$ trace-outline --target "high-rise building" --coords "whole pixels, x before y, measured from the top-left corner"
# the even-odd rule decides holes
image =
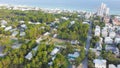
[[[98,10],[97,11],[97,15],[100,16],[108,16],[109,15],[109,11],[110,9],[105,5],[107,4],[102,3]]]

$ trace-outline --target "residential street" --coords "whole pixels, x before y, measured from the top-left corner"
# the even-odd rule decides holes
[[[86,53],[86,57],[82,63],[83,64],[83,68],[88,68],[88,58],[87,54],[88,56],[88,51],[90,47],[90,43],[92,32],[92,22],[90,22],[90,28],[88,32],[88,36],[86,42],[86,48],[85,46]]]

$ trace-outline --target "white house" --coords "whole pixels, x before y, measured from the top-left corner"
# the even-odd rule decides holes
[[[71,21],[69,25],[69,27],[70,27],[75,24],[75,21]]]
[[[109,37],[111,38],[115,38],[116,34],[113,30],[112,32],[109,32]]]
[[[79,52],[75,52],[72,54],[68,54],[68,58],[70,59],[71,58],[75,59],[75,58],[79,57],[80,53],[79,55]]]
[[[84,24],[90,24],[87,22],[81,22]]]
[[[41,26],[40,29],[45,29],[45,27],[43,26]]]
[[[61,17],[61,19],[66,20],[70,19],[66,17]]]
[[[95,31],[95,36],[100,36],[100,26],[96,26]]]
[[[29,21],[28,24],[33,24],[37,25],[38,24],[42,24],[39,22],[33,22]]]
[[[15,49],[19,49],[20,48],[22,44],[16,43],[12,45],[12,48]]]
[[[60,50],[59,48],[54,48],[51,53],[51,55],[53,55],[57,54]]]
[[[115,38],[114,42],[117,44],[119,44],[120,42],[120,38]]]
[[[109,66],[107,67],[112,68],[120,68],[120,64],[119,63],[116,67],[114,64],[109,64]]]
[[[26,24],[22,24],[21,27],[25,29],[27,28]]]
[[[7,27],[5,25],[1,25],[2,29],[3,28]]]
[[[44,40],[41,38],[43,37],[39,37],[36,41],[39,45],[40,41]]]
[[[90,48],[91,51],[95,53],[96,56],[100,56],[101,54],[102,53],[95,48]]]
[[[10,27],[6,27],[5,30],[6,31],[8,31],[12,29],[12,26],[8,26]]]
[[[56,56],[53,56],[52,59],[53,60],[49,62],[48,65],[52,66],[50,65],[52,65],[54,60],[55,60]]]
[[[29,52],[25,57],[26,59],[31,60],[32,56],[33,56],[32,53],[33,52]]]
[[[47,36],[51,33],[47,32],[43,34],[45,35],[43,36]]]
[[[95,63],[95,68],[106,68],[106,63],[107,61],[103,59],[96,59],[92,62]]]
[[[0,21],[1,25],[0,23],[1,27],[5,28],[7,24],[7,21],[3,20]]]
[[[54,38],[56,38],[58,34],[54,34],[53,37]]]
[[[25,36],[27,34],[24,32],[20,32],[20,36]]]
[[[7,21],[3,20],[1,20],[1,27],[3,25],[7,25]]]
[[[18,22],[21,24],[25,23],[25,21],[22,21],[22,20]]]
[[[19,33],[18,31],[14,31],[12,34],[12,36],[16,37],[15,36]]]
[[[107,44],[113,44],[113,39],[112,39],[109,37],[105,37],[104,41],[106,45]]]
[[[12,33],[12,32],[17,31],[17,28],[12,29],[8,30]]]
[[[79,44],[79,41],[77,40],[72,40],[71,43],[73,45]]]
[[[33,51],[35,51],[36,52],[38,48],[38,46],[36,46],[36,47],[32,49],[32,51],[28,53],[25,57],[26,59],[31,60],[34,55],[32,52]]]
[[[112,68],[118,68],[113,64],[109,64],[109,66],[107,67]]]
[[[55,22],[51,22],[50,26],[53,27],[51,26],[55,26]]]
[[[108,35],[107,28],[105,26],[102,30],[101,35],[102,33],[102,37],[107,37]]]
[[[70,23],[71,25],[75,24],[75,21],[71,21]]]
[[[52,61],[47,64],[50,66],[54,63]]]
[[[92,13],[91,12],[87,12],[85,15],[85,18],[88,19],[92,16]]]
[[[56,27],[55,29],[54,27],[53,31],[57,31]]]
[[[118,63],[117,68],[120,68],[120,64],[119,65]]]
[[[96,44],[96,49],[100,51],[102,50],[102,46],[100,42],[99,42],[97,43]]]
[[[99,43],[102,44],[103,42],[103,38],[101,36],[100,39]]]

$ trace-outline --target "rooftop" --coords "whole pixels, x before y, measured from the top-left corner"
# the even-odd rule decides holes
[[[106,64],[107,61],[103,59],[95,59],[93,62],[96,64]]]

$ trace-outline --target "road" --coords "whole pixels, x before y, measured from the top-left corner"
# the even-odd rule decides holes
[[[83,67],[84,68],[88,68],[88,53],[90,46],[90,42],[92,34],[92,22],[90,22],[90,28],[88,32],[88,36],[86,42],[85,51],[86,49],[86,56],[83,62],[82,61]]]

